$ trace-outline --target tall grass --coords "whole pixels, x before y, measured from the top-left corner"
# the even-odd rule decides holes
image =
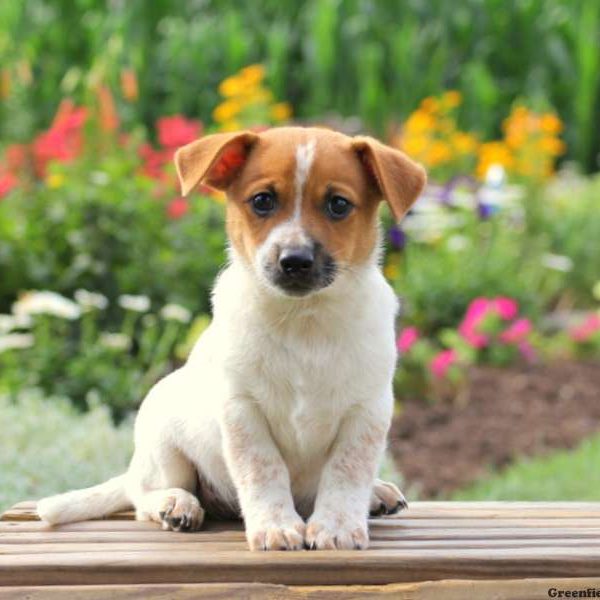
[[[231,0],[154,0],[148,3],[119,0],[32,0],[0,3],[0,64],[11,73],[11,96],[0,104],[0,132],[5,138],[26,137],[34,127],[47,123],[62,93],[82,97],[90,84],[104,78],[117,90],[121,68],[134,67],[140,81],[140,99],[128,111],[130,118],[150,122],[159,114],[182,112],[208,119],[218,101],[216,88],[219,81],[245,64],[258,61],[268,64],[272,89],[281,98],[292,102],[301,118],[317,118],[330,111],[361,116],[367,126],[381,134],[388,121],[402,118],[425,96],[450,87],[461,90],[466,100],[461,116],[465,125],[492,136],[514,100],[525,97],[538,106],[553,104],[566,122],[571,154],[589,169],[595,167],[594,158],[600,149],[600,138],[593,127],[600,109],[600,4],[595,0],[466,0],[459,2],[420,0],[310,0],[300,3],[288,0],[242,3]],[[26,65],[31,65],[33,78],[29,82]]]

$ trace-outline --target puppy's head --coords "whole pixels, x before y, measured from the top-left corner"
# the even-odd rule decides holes
[[[176,153],[175,161],[184,196],[201,182],[227,193],[227,231],[233,248],[268,286],[291,296],[303,296],[329,286],[341,273],[368,260],[373,254],[377,241],[377,209],[380,199],[386,199],[397,221],[403,216],[418,196],[426,180],[424,170],[405,155],[368,137],[350,137],[326,129],[291,127],[272,129],[262,133],[246,132],[209,135],[182,148]]]

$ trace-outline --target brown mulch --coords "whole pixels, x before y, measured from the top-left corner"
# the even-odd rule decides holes
[[[553,449],[571,448],[584,438],[600,430],[600,363],[586,362],[566,362],[558,364],[523,366],[507,369],[481,367],[474,369],[470,378],[468,400],[464,406],[444,404],[429,405],[421,401],[405,401],[402,412],[394,421],[390,435],[390,449],[407,486],[416,489],[422,498],[442,497],[486,475],[490,468],[496,469],[506,466],[518,457],[538,455]]]

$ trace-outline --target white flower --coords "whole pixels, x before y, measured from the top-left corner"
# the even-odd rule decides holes
[[[34,336],[31,334],[20,334],[15,333],[2,336],[0,336],[0,353],[12,349],[22,349],[31,347],[34,343]]]
[[[447,241],[447,247],[450,251],[457,252],[461,251],[467,248],[470,244],[470,240],[465,236],[458,234],[456,234],[449,237]]]
[[[90,181],[94,184],[100,186],[106,186],[110,181],[109,175],[105,172],[101,171],[94,171],[90,173]]]
[[[19,315],[0,314],[0,334],[8,332],[16,329],[25,328],[29,328],[32,324],[32,320],[30,316],[25,314]]]
[[[105,346],[106,348],[118,350],[125,350],[129,349],[131,342],[130,337],[125,334],[121,333],[113,333],[105,332],[100,334],[99,340],[101,345]]]
[[[192,317],[191,312],[186,308],[182,306],[177,304],[172,303],[166,305],[161,309],[160,313],[163,318],[167,320],[171,320],[178,321],[182,323],[189,323]]]
[[[150,300],[147,296],[139,295],[131,295],[125,294],[118,297],[118,303],[122,308],[136,312],[145,312],[149,310],[150,306]]]
[[[85,310],[95,309],[104,310],[108,305],[108,299],[104,295],[82,289],[77,289],[74,294],[75,299],[80,306]]]
[[[556,254],[547,253],[542,256],[541,261],[543,265],[548,268],[562,272],[570,272],[573,267],[573,262],[570,257]]]
[[[32,291],[24,294],[13,304],[12,309],[15,316],[19,317],[37,314],[47,314],[66,319],[73,320],[78,318],[81,314],[81,309],[77,304],[55,292],[47,291]]]

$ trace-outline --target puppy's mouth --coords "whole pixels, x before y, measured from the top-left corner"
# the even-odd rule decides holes
[[[285,294],[290,296],[301,297],[326,288],[334,282],[337,272],[336,262],[330,254],[326,252],[322,245],[316,242],[300,246],[291,246],[280,248],[275,259],[264,265],[265,273],[270,283]]]

